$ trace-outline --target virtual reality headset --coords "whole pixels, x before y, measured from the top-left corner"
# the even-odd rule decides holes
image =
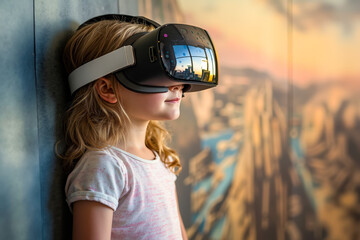
[[[91,19],[80,25],[79,29],[89,24],[104,20],[115,20],[123,22],[138,23],[152,26],[156,29],[154,31],[137,33],[126,40],[123,47],[108,53],[82,65],[71,72],[68,78],[71,92],[72,94],[81,87],[99,78],[112,73],[122,85],[130,90],[141,93],[156,93],[167,92],[169,87],[175,85],[185,85],[183,91],[199,91],[217,86],[218,82],[218,62],[215,48],[207,31],[198,27],[182,24],[169,24],[161,25],[147,18],[116,14],[109,14],[96,17]]]

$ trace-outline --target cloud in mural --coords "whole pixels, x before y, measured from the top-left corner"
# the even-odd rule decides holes
[[[354,25],[354,21],[360,21],[360,1],[356,0],[322,0],[312,1],[298,0],[294,0],[292,6],[293,18],[293,22],[294,26],[299,30],[304,31],[312,29],[318,29],[326,25],[333,23],[338,24],[347,32],[352,32]],[[288,12],[287,10],[291,7],[290,5],[291,1],[277,0],[269,0],[268,2],[273,8],[275,10],[286,17]]]

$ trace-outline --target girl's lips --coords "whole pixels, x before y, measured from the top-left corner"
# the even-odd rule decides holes
[[[180,98],[173,98],[175,99],[171,99],[164,101],[166,102],[175,103],[180,101],[182,99]]]

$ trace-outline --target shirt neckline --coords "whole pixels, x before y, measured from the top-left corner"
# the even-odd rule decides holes
[[[155,159],[151,160],[145,159],[128,152],[122,149],[118,148],[114,146],[111,146],[111,148],[120,152],[136,160],[147,163],[152,164],[156,163],[160,161],[160,158],[157,152],[155,151],[153,151],[155,155]]]

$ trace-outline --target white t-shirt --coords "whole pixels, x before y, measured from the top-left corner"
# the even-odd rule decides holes
[[[146,160],[117,148],[112,147],[107,149],[99,151],[88,151],[84,154],[68,177],[65,188],[68,204],[71,210],[71,204],[76,201],[85,200],[96,201],[108,206],[114,210],[111,239],[154,239],[159,240],[182,239],[180,224],[175,193],[175,184],[176,176],[168,169],[167,169],[156,152],[156,160]]]

